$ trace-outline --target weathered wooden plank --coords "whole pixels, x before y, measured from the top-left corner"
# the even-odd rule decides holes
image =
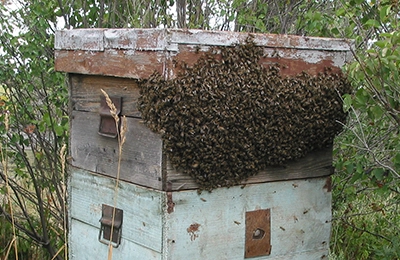
[[[263,48],[264,52],[264,56],[259,59],[259,64],[267,68],[273,65],[279,64],[281,68],[280,73],[283,76],[295,76],[301,74],[302,72],[306,72],[311,75],[316,75],[321,72],[322,72],[328,67],[332,69],[332,72],[338,73],[341,71],[341,67],[347,62],[349,58],[347,52],[332,52],[317,50],[303,50],[279,48]],[[203,48],[200,52],[195,45],[179,45],[179,52],[173,55],[171,58],[178,62],[182,62],[192,67],[203,54],[204,56],[203,49],[205,52],[208,48]],[[181,70],[179,66],[168,66],[169,75],[178,75]]]
[[[72,73],[100,75],[140,79],[148,78],[155,70],[169,78],[174,78],[179,73],[180,68],[175,66],[169,61],[159,61],[168,57],[162,57],[161,53],[137,52],[133,55],[124,54],[120,56],[108,53],[103,55],[103,52],[65,51],[55,51],[57,59],[55,63],[56,70]],[[334,71],[340,71],[340,67],[344,65],[347,60],[347,55],[343,53],[342,54],[329,56],[324,52],[325,56],[320,56],[321,53],[305,53],[300,51],[292,56],[283,52],[285,51],[279,51],[280,55],[286,58],[266,57],[261,59],[260,64],[266,67],[277,63],[282,65],[281,75],[296,75],[304,71],[312,75],[316,75],[317,73],[321,72],[327,67],[333,68]],[[190,52],[183,52],[172,57],[176,62],[184,62],[192,66],[202,53]],[[110,67],[104,62],[109,59]],[[271,53],[274,51],[270,49],[264,52]],[[126,51],[117,51],[121,53]]]
[[[120,179],[157,189],[163,189],[167,187],[169,191],[195,189],[199,188],[198,184],[191,177],[176,170],[166,160],[166,167],[164,170],[162,159],[163,155],[162,142],[160,136],[154,133],[141,123],[139,119],[127,118],[128,122],[128,127],[127,140],[124,146],[121,164]],[[101,136],[97,133],[100,120],[100,116],[95,113],[87,112],[73,111],[73,117],[71,129],[71,155],[73,160],[71,165],[110,176],[115,178],[118,160],[117,140]],[[324,176],[329,176],[332,172],[332,148],[328,147],[308,154],[305,158],[294,161],[287,162],[285,165],[277,167],[270,167],[242,182],[241,185],[266,182],[295,179],[310,178]]]
[[[235,44],[243,43],[247,37],[252,36],[257,45],[262,46],[275,48],[276,47],[315,50],[349,51],[352,42],[346,39],[330,38],[311,37],[291,35],[284,35],[252,33],[242,33],[227,31],[215,31],[191,29],[140,29],[136,28],[124,29],[93,29],[86,29],[62,30],[56,32],[55,37],[55,49],[86,50],[103,50],[104,48],[115,49],[127,49],[168,50],[176,50],[176,44],[193,45],[228,46]]]
[[[103,95],[99,89],[103,89],[109,96],[122,97],[122,107],[121,114],[134,117],[140,117],[141,113],[137,109],[137,101],[140,95],[137,80],[131,79],[111,77],[75,74],[70,74],[70,97],[73,110],[93,112],[98,112],[100,107],[100,96]]]
[[[72,165],[80,168],[110,176],[115,178],[117,174],[118,162],[119,155],[117,139],[102,136],[98,134],[100,119],[99,113],[72,111],[71,130],[70,141],[71,139],[71,147]],[[141,123],[139,119],[131,118],[127,118],[127,123],[128,127],[126,135],[126,142],[123,148],[120,169],[120,179],[146,186],[158,189],[162,189],[162,142],[160,136],[154,133]]]
[[[55,49],[72,50],[78,50],[99,51],[104,51],[104,31],[107,29],[80,29],[78,30],[59,30],[55,32]]]
[[[207,192],[200,194],[194,191],[160,192],[122,181],[119,183],[116,206],[124,211],[124,219],[121,246],[113,251],[113,259],[127,259],[123,256],[141,256],[141,259],[244,259],[245,235],[245,220],[246,212],[261,209],[271,209],[271,255],[260,259],[322,259],[327,256],[330,236],[331,202],[331,194],[326,185],[328,178],[318,178],[247,185],[246,187],[218,188],[211,193]],[[70,237],[71,257],[75,259],[88,259],[84,257],[103,257],[107,255],[107,247],[97,241],[101,214],[101,204],[114,205],[115,180],[72,167],[70,182],[70,212],[72,216]]]
[[[256,259],[323,259],[328,255],[331,213],[330,209],[331,201],[331,192],[326,188],[327,177],[302,180],[296,180],[247,185],[244,189],[238,186],[230,188],[218,188],[211,193],[205,192],[199,195],[194,191],[170,192],[170,205],[174,205],[173,210],[166,214],[167,243],[163,253],[168,255],[167,259],[221,259],[238,260],[244,258],[245,236],[245,212],[261,209],[271,209],[271,242],[272,248],[270,256],[260,257]]]
[[[108,259],[108,246],[97,241],[98,237],[99,229],[75,219],[72,219],[70,223],[69,244],[69,259],[83,260],[104,259]],[[154,260],[161,260],[162,258],[160,253],[137,244],[123,238],[121,244],[118,248],[113,248],[112,257],[113,260],[139,259]]]
[[[166,42],[165,38],[166,30],[153,28],[154,29],[95,29],[84,29],[62,30],[56,31],[55,36],[55,50],[78,50],[101,51],[105,49],[119,49],[142,50],[158,50],[163,51],[165,48]]]
[[[109,29],[104,31],[105,48],[112,49],[144,50],[163,51],[166,49],[167,41],[166,34],[166,30],[153,28],[154,29]]]
[[[296,76],[303,72],[306,72],[311,75],[316,75],[321,72],[323,72],[326,68],[330,68],[335,73],[340,73],[341,69],[349,59],[348,54],[344,52],[330,52],[318,50],[310,50],[278,49],[268,49],[264,48],[264,56],[260,59],[259,63],[263,66],[267,68],[272,64],[279,64],[281,68],[280,73],[281,75]]]
[[[55,67],[56,71],[61,71],[71,73],[103,75],[115,76],[129,78],[148,78],[154,71],[158,71],[162,75],[165,70],[165,54],[162,52],[147,51],[131,50],[123,50],[107,49],[101,52],[78,50],[74,51],[62,50],[55,50]]]
[[[290,180],[328,176],[332,174],[332,147],[328,147],[326,148],[312,152],[303,158],[295,161],[291,161],[282,166],[270,167],[249,178],[240,184],[243,185],[257,183],[270,182],[286,180]],[[168,161],[166,167],[166,180],[167,186],[171,191],[177,190],[196,189],[199,187],[191,177],[183,174],[181,172],[174,169]]]
[[[172,64],[171,60],[178,62],[182,61],[192,64],[197,60],[202,52],[207,50],[212,46],[230,46],[234,44],[243,43],[250,34],[246,33],[195,30],[153,29],[94,29],[87,40],[86,36],[87,30],[59,31],[56,36],[55,66],[57,70],[72,73],[105,75],[130,78],[146,78],[155,71],[172,78],[176,76],[179,70]],[[295,75],[304,70],[312,74],[322,71],[327,66],[339,69],[350,57],[349,52],[351,44],[347,40],[339,39],[266,34],[252,34],[257,45],[264,47],[266,60],[259,62],[265,66],[274,61],[268,58],[279,58],[278,62],[288,67],[281,72],[285,75]]]
[[[187,46],[181,46],[179,52],[171,55],[164,54],[163,52],[129,51],[119,50],[99,52],[75,51],[71,51],[61,50],[55,51],[56,59],[55,64],[56,70],[72,73],[87,74],[104,75],[129,78],[148,78],[155,71],[170,78],[174,78],[179,73],[180,69],[172,64],[178,62],[183,62],[189,65],[193,65],[203,53],[195,49]],[[278,49],[264,48],[265,57],[260,59],[260,64],[266,67],[277,63],[282,65],[281,75],[296,75],[304,71],[312,75],[322,72],[327,66],[338,72],[343,65],[349,60],[348,54],[343,52],[336,53],[317,50],[300,50],[276,48]],[[172,62],[168,59],[175,60]]]
[[[251,36],[256,44],[260,46],[269,47],[294,48],[298,49],[317,50],[349,51],[351,42],[345,39],[331,38],[310,37],[291,35],[279,34],[281,35],[273,34],[247,33],[242,33],[227,31],[218,31],[198,30],[194,29],[188,30],[172,29],[167,32],[171,35],[171,44],[199,45],[222,46],[228,46],[245,42],[247,37]]]
[[[71,228],[70,240],[72,243],[83,243],[90,250],[93,246],[93,251],[105,249],[107,253],[107,247],[98,241],[98,237],[100,226],[100,219],[102,215],[102,204],[114,206],[123,210],[122,238],[122,242],[119,248],[115,250],[127,253],[140,249],[138,253],[144,251],[149,251],[144,255],[158,256],[162,249],[162,220],[164,195],[160,192],[124,182],[120,181],[117,191],[115,188],[115,180],[77,168],[72,167],[69,185],[70,197],[69,211],[73,220],[78,220],[81,224],[75,222],[77,226]],[[76,244],[73,247],[77,254],[81,254],[88,253],[88,249],[80,252],[81,246]],[[93,252],[90,259],[94,259],[98,253]],[[86,234],[86,231],[95,234],[91,235]]]

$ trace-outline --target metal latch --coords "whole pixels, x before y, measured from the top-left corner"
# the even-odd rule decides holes
[[[261,256],[270,255],[271,251],[271,234],[270,213],[270,209],[263,209],[254,211],[246,212],[246,216],[245,247],[245,258],[248,258]]]
[[[103,204],[102,207],[102,216],[100,220],[101,225],[99,234],[99,238],[98,238],[101,243],[107,244],[107,245],[111,243],[112,246],[116,248],[120,245],[121,241],[123,216],[123,210],[116,208]],[[112,217],[115,212],[115,218]],[[112,231],[112,236],[111,234]]]
[[[112,115],[111,116],[110,108],[107,104],[105,96],[101,96],[100,105],[100,112],[99,110],[100,118],[100,122],[99,129],[98,133],[103,136],[114,138],[118,136],[118,131],[116,123]],[[121,112],[122,102],[122,97],[110,97],[111,100],[117,110],[117,115],[119,116]],[[119,125],[121,120],[119,120],[118,125],[119,129]]]

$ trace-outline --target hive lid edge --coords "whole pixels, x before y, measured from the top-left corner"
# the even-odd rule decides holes
[[[243,32],[220,31],[193,29],[173,29],[147,28],[113,29],[98,28],[94,29],[79,29],[57,30],[55,36],[55,50],[81,50],[102,51],[105,49],[126,49],[149,50],[176,50],[175,45],[197,45],[220,46],[230,46],[236,44],[244,43],[248,36],[253,37],[255,44],[259,46],[270,48],[282,48],[312,50],[335,51],[350,51],[353,44],[352,40],[341,38],[331,38],[278,34],[247,33]],[[153,43],[147,43],[148,38],[155,40]]]

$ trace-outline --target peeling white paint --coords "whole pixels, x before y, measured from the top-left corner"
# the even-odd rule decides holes
[[[165,77],[172,78],[176,75],[168,62],[178,55],[183,54],[184,59],[190,60],[190,53],[194,53],[195,49],[201,52],[205,52],[214,46],[230,46],[235,44],[244,43],[250,34],[257,45],[263,47],[265,56],[272,58],[283,58],[287,60],[298,60],[312,65],[323,62],[329,66],[340,68],[351,59],[351,42],[345,39],[339,39],[295,36],[291,35],[255,34],[223,31],[186,30],[176,29],[75,29],[57,31],[55,42],[56,56],[58,51],[78,51],[75,55],[70,52],[67,56],[79,57],[82,59],[91,58],[95,61],[92,68],[88,68],[74,60],[61,57],[56,61],[56,68],[60,71],[89,74],[96,74],[134,78],[149,77],[148,70],[155,71],[157,65],[161,66]],[[104,59],[117,64],[127,64],[137,69],[133,70],[122,65],[114,67],[114,71],[107,69]],[[195,54],[192,59],[196,59]]]
[[[315,50],[340,51],[349,51],[351,44],[348,40],[342,39],[311,37],[288,35],[262,34],[241,33],[225,31],[184,30],[176,29],[75,29],[73,30],[61,30],[56,32],[55,48],[59,50],[63,49],[70,50],[94,50],[101,51],[105,48],[110,49],[125,49],[162,50],[166,49],[172,51],[177,51],[177,44],[194,45],[227,46],[243,43],[249,35],[253,36],[256,44],[263,47]],[[145,43],[139,46],[138,42]],[[154,41],[147,41],[152,38]]]
[[[62,30],[56,31],[55,36],[55,50],[83,50],[100,51],[104,51],[104,43],[103,39],[104,29],[81,29],[77,30]]]

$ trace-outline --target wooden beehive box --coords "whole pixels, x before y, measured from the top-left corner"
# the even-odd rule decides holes
[[[330,147],[312,152],[302,159],[287,162],[282,167],[269,167],[233,187],[215,189],[211,192],[198,193],[198,184],[189,176],[173,168],[168,161],[161,136],[153,132],[144,125],[138,110],[139,80],[148,78],[155,70],[166,79],[175,79],[181,68],[175,64],[184,62],[191,66],[212,46],[229,46],[243,42],[249,34],[228,32],[215,32],[195,30],[139,29],[81,29],[57,31],[56,35],[55,50],[56,71],[68,72],[71,102],[71,130],[70,145],[71,161],[69,186],[70,194],[70,222],[69,245],[71,259],[93,259],[97,257],[107,257],[108,247],[99,241],[107,242],[104,226],[107,205],[121,210],[123,219],[116,229],[121,232],[121,239],[113,252],[113,259],[241,259],[253,257],[260,259],[327,259],[330,233],[331,205],[330,180],[332,156]],[[337,73],[349,57],[349,44],[343,40],[280,35],[252,34],[255,44],[263,48],[264,56],[260,62],[264,67],[276,62],[282,65],[281,75],[296,75],[304,71],[314,76],[328,67]],[[120,106],[120,114],[127,117],[127,134],[120,162],[117,139],[106,135],[103,123],[104,106],[100,89],[108,93]],[[119,161],[120,165],[118,185],[115,189]]]

